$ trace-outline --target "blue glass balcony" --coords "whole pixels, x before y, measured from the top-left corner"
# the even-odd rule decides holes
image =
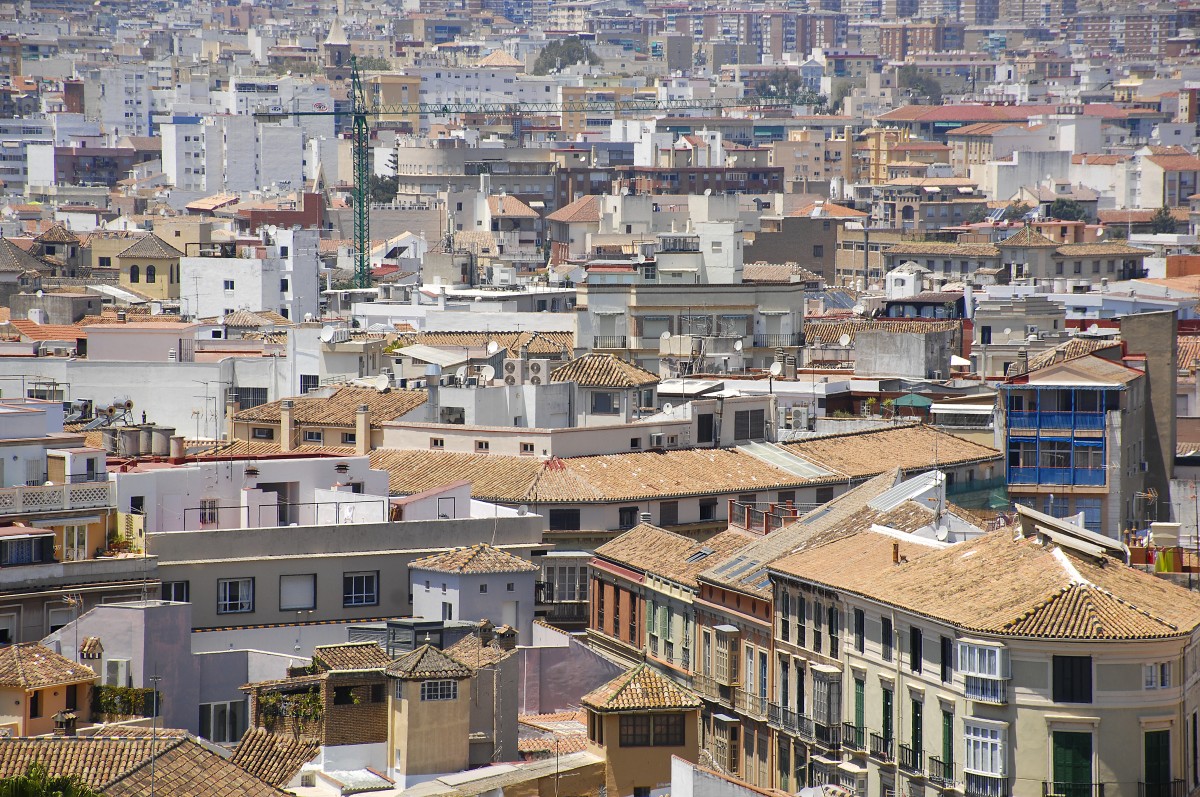
[[[1049,412],[1027,411],[1010,411],[1007,416],[1009,429],[1024,430],[1048,429],[1059,430],[1104,430],[1105,412]]]
[[[1008,467],[1008,484],[1023,485],[1102,486],[1106,484],[1104,468],[1047,468],[1025,467]]]

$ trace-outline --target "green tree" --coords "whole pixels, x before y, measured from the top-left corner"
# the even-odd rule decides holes
[[[51,776],[45,766],[39,762],[34,762],[29,765],[24,774],[0,779],[0,797],[102,797],[99,792],[93,790],[79,775]]]
[[[1178,226],[1176,221],[1170,210],[1164,206],[1155,211],[1150,220],[1151,232],[1158,234],[1173,234],[1177,232]]]
[[[1088,215],[1084,206],[1075,200],[1060,198],[1054,200],[1048,208],[1047,213],[1049,218],[1062,221],[1085,221]]]
[[[975,224],[983,222],[987,219],[988,212],[985,205],[976,205],[967,214],[964,220],[968,224]]]
[[[1027,214],[1032,210],[1031,206],[1023,202],[1016,202],[1008,206],[1002,215],[1002,219],[1009,222],[1021,220]]]
[[[939,81],[932,77],[921,74],[915,65],[907,65],[900,68],[897,73],[897,84],[899,88],[911,91],[915,96],[928,98],[928,104],[939,105],[942,101],[942,87]]]
[[[601,59],[578,37],[569,37],[564,39],[549,43],[539,54],[534,64],[532,71],[533,75],[545,75],[554,70],[561,69],[576,64],[582,63],[597,65],[601,63]]]
[[[1116,240],[1123,240],[1127,238],[1127,232],[1125,228],[1120,226],[1107,227],[1107,234],[1109,239]]]
[[[392,67],[391,63],[388,59],[377,56],[358,56],[356,62],[358,68],[362,71],[391,71]]]

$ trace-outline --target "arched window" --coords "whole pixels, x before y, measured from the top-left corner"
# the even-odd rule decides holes
[[[130,283],[137,284],[140,280],[140,270],[138,265],[133,265],[130,268],[129,277]]]
[[[156,267],[153,265],[148,265],[146,268],[146,283],[156,283]]]

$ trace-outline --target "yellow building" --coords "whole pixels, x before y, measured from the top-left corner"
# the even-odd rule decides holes
[[[184,254],[151,232],[117,254],[115,266],[120,270],[119,283],[121,287],[130,289],[151,299],[178,299],[180,294],[179,261]]]
[[[91,688],[97,674],[90,668],[74,662],[37,643],[25,643],[0,647],[0,732],[15,737],[36,736],[53,732],[55,724],[54,715],[60,712],[70,712],[84,722],[91,720]]]
[[[403,788],[436,775],[460,772],[469,768],[470,725],[472,669],[427,643],[396,660],[385,669],[390,683],[387,747],[389,773]]]
[[[640,665],[585,695],[581,701],[588,714],[588,734],[591,747],[604,749],[607,761],[607,792],[614,797],[646,794],[671,782],[671,757],[676,756],[694,763],[698,761],[699,749],[698,732],[701,701],[692,693],[660,674],[647,664]]]
[[[370,74],[366,79],[365,89],[370,103],[383,106],[407,104],[416,104],[421,101],[420,94],[421,76],[392,73]],[[387,127],[397,127],[417,132],[420,128],[420,115],[416,113],[399,115],[388,115],[381,118],[380,122]]]

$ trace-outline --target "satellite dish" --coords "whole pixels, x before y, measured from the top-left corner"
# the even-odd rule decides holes
[[[839,345],[842,347],[846,347],[850,345],[851,341],[851,337],[847,333],[843,333],[839,338]]]
[[[486,351],[489,356],[495,355],[500,349],[500,345],[497,341],[493,340],[488,343],[486,347]]]
[[[459,383],[463,383],[466,377],[467,369],[465,365],[456,370],[455,375],[455,380]]]
[[[780,376],[783,370],[783,366],[782,363],[776,362],[771,365],[769,370],[772,377],[776,377]]]
[[[937,528],[936,534],[937,540],[944,542],[948,540],[949,535],[949,531],[948,527]]]
[[[1004,334],[1009,336],[1012,332],[1011,328],[1006,327],[1004,330]]]
[[[522,517],[526,516],[529,512],[529,508],[526,504],[521,504],[517,509],[517,515]]]
[[[491,382],[495,377],[496,373],[494,367],[490,365],[485,365],[481,367],[479,374],[481,379],[482,379],[486,382]]]
[[[41,298],[45,295],[43,289],[38,289],[40,290],[37,290],[35,295],[39,298]]]
[[[379,374],[373,378],[372,383],[374,388],[380,392],[388,390],[391,386],[391,382],[390,377],[386,374]]]
[[[671,337],[671,333],[669,331],[665,331],[660,334],[659,339],[663,341],[667,341]]]
[[[856,304],[852,310],[854,314],[860,316],[865,314],[866,310],[865,306],[861,304]]]
[[[332,342],[335,335],[335,328],[331,326],[324,326],[321,331],[320,336],[321,342],[326,343]]]
[[[705,197],[706,196],[711,196],[712,194],[712,189],[710,188],[706,188],[704,192]]]
[[[668,413],[673,410],[673,405],[669,402],[663,403],[662,411]]]
[[[738,339],[734,344],[734,350],[740,352],[744,349],[744,344],[742,340]]]

